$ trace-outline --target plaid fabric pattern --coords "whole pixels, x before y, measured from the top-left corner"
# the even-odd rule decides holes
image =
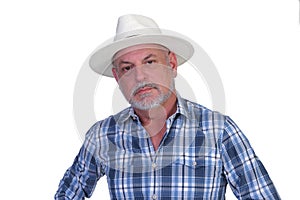
[[[132,108],[128,108],[117,114],[94,124],[88,132],[83,145],[73,164],[66,172],[60,183],[54,199],[83,199],[92,195],[98,181],[102,176],[106,175],[110,193],[111,199],[225,199],[226,187],[228,183],[238,199],[259,199],[276,200],[280,198],[267,172],[261,162],[255,154],[247,139],[231,118],[210,110],[202,106],[184,99],[178,96],[177,111],[166,121],[167,131],[157,151],[155,151],[148,135]]]

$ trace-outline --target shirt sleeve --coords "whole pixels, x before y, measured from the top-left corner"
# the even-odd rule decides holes
[[[97,161],[95,157],[95,152],[96,150],[93,138],[94,134],[97,130],[98,125],[96,123],[88,132],[86,135],[85,140],[81,148],[72,165],[65,173],[61,181],[60,182],[59,187],[55,195],[55,200],[80,200],[91,196],[93,192],[100,177],[104,175],[104,171],[101,166]]]
[[[232,119],[228,117],[225,121],[225,125],[223,134],[221,151],[223,163],[227,180],[233,192],[237,198],[242,200],[247,199],[251,199],[256,200],[261,199],[276,200],[280,199],[279,195],[276,190],[275,187],[262,163],[256,155],[250,144],[248,140]]]

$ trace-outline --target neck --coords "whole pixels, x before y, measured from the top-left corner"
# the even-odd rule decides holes
[[[141,110],[135,109],[136,114],[138,115],[140,119],[143,126],[148,133],[151,139],[152,144],[155,151],[158,149],[164,135],[167,129],[166,126],[166,119],[176,112],[177,107],[176,105],[176,101],[177,99],[175,94],[173,93],[163,104],[157,107],[153,108],[149,110]]]

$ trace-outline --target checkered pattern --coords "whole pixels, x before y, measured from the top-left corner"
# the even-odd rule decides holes
[[[92,195],[98,179],[106,175],[111,197],[111,199],[216,199],[225,199],[225,191],[228,183],[238,199],[263,199],[274,200],[281,199],[261,162],[255,154],[248,141],[236,124],[227,116],[209,110],[202,106],[178,97],[177,112],[167,120],[167,131],[157,151],[155,151],[148,135],[132,108],[127,108],[118,114],[96,123],[88,132],[84,143],[72,166],[66,172],[60,184],[54,199],[83,199]]]

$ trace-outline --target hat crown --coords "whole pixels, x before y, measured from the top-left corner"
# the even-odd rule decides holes
[[[116,30],[116,34],[114,40],[115,41],[139,35],[162,34],[161,33],[161,31],[155,21],[150,18],[141,15],[137,15],[129,14],[131,15],[126,15],[119,17],[117,26]]]
[[[119,17],[116,30],[116,34],[113,40],[109,39],[108,41],[97,48],[90,57],[89,62],[90,67],[96,72],[109,77],[113,77],[112,70],[113,66],[112,61],[114,55],[121,50],[130,47],[137,45],[144,44],[158,44],[163,46],[167,48],[171,51],[175,53],[177,57],[178,65],[182,64],[186,61],[190,59],[193,54],[194,50],[193,45],[184,37],[173,32],[165,30],[159,28],[155,21],[150,18],[140,15],[130,14]]]

